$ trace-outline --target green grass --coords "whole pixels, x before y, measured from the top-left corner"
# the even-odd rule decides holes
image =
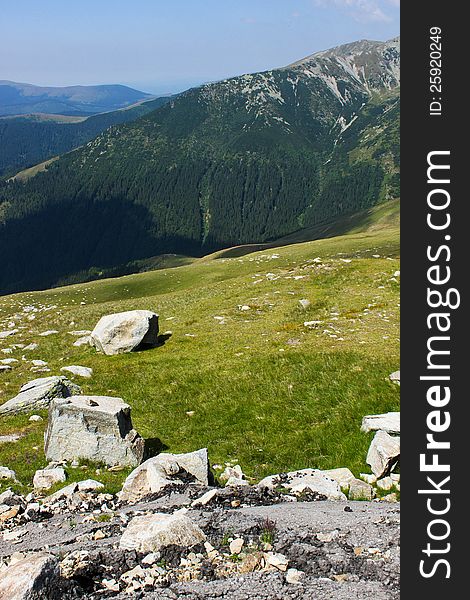
[[[361,418],[366,414],[399,409],[399,388],[388,381],[388,375],[399,367],[399,282],[392,276],[399,267],[398,203],[389,203],[351,223],[351,234],[252,253],[242,257],[197,260],[189,265],[40,292],[19,294],[0,298],[0,331],[11,321],[25,327],[19,334],[0,342],[0,357],[15,357],[21,361],[11,372],[0,374],[0,403],[14,396],[23,383],[38,376],[30,372],[31,364],[20,358],[47,360],[52,375],[60,373],[60,366],[78,364],[94,368],[92,380],[75,379],[85,393],[120,396],[131,405],[134,424],[143,437],[156,439],[167,452],[187,452],[207,445],[212,463],[238,462],[251,480],[282,471],[308,467],[329,468],[347,466],[356,474],[367,469],[365,458],[371,437],[360,432]],[[104,356],[87,347],[75,348],[69,330],[91,329],[103,314],[132,309],[151,309],[160,314],[160,332],[173,331],[166,344],[153,350],[111,357]],[[0,435],[16,431],[25,434],[18,443],[0,444],[0,464],[15,469],[25,489],[29,487],[35,470],[47,464],[41,446],[46,421],[29,424],[28,415],[0,418]],[[86,469],[69,469],[70,481],[92,477],[104,482],[110,492],[118,489],[127,472],[95,472],[95,465],[86,465]],[[39,343],[38,351],[1,354],[1,349],[17,343]],[[14,317],[28,304],[52,309],[40,311],[34,321]],[[42,338],[38,333],[55,328],[60,334]],[[304,321],[323,321],[318,327],[304,327]],[[312,303],[305,311],[298,303],[303,297]],[[250,305],[250,311],[240,311],[239,305]],[[215,316],[225,318],[221,325]]]

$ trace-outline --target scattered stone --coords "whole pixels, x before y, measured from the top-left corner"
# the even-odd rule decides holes
[[[50,554],[44,553],[36,553],[38,554],[29,555],[10,566],[4,571],[0,571],[0,598],[7,600],[34,600],[42,598],[57,598],[57,593],[53,590],[59,575],[58,562],[56,558]]]
[[[40,490],[45,490],[49,489],[57,483],[61,483],[66,481],[66,473],[62,467],[56,467],[54,468],[37,470],[34,476],[33,481],[34,488]]]
[[[282,554],[278,553],[269,552],[264,555],[265,560],[267,564],[283,572],[287,571],[288,565],[288,561],[287,557]]]
[[[54,335],[60,333],[56,330],[47,330],[47,331],[40,333],[39,336],[43,337],[47,337],[51,335]]]
[[[376,483],[377,488],[381,489],[382,490],[387,491],[391,490],[394,485],[394,482],[391,477],[388,476],[381,479],[378,479]]]
[[[26,346],[25,346],[23,350],[28,351],[33,351],[39,348],[39,345],[36,343],[32,343]]]
[[[260,481],[258,486],[273,489],[277,487],[282,487],[288,489],[294,494],[299,494],[307,490],[314,492],[331,500],[346,500],[346,496],[343,494],[339,485],[334,479],[323,474],[320,470],[312,469],[305,469],[288,473],[269,476]]]
[[[9,365],[0,365],[0,373],[4,372],[8,372],[12,371],[12,367]]]
[[[32,422],[39,422],[43,421],[43,418],[39,415],[32,415],[29,417],[29,421]]]
[[[73,336],[78,337],[90,336],[92,332],[89,330],[76,330],[72,331],[69,331],[68,333]]]
[[[104,489],[104,485],[100,482],[92,479],[89,479],[78,482],[77,487],[78,485],[78,491],[85,492],[89,492],[93,491],[93,492]]]
[[[350,500],[372,500],[374,496],[374,491],[371,485],[368,483],[359,479],[354,479],[350,484],[349,488],[349,492],[348,496]]]
[[[253,552],[255,553],[250,553],[245,557],[244,557],[240,566],[240,573],[244,574],[245,573],[250,573],[255,571],[261,568],[262,563],[263,559],[263,554],[260,552]]]
[[[60,489],[54,493],[48,496],[44,500],[44,504],[53,504],[58,501],[65,498],[69,498],[73,496],[78,490],[78,486],[76,482],[74,482]]]
[[[398,498],[396,493],[391,493],[381,498],[381,501],[387,502],[394,503],[398,502]]]
[[[202,530],[183,513],[179,512],[172,515],[159,513],[134,517],[129,523],[122,536],[119,543],[120,548],[126,550],[135,550],[138,552],[156,552],[168,546],[189,547],[204,542],[206,538]]]
[[[38,367],[47,366],[48,364],[48,363],[42,360],[33,360],[30,362],[34,365],[32,366]]]
[[[400,385],[400,372],[399,370],[390,374],[389,377],[390,381],[391,381]]]
[[[91,334],[90,344],[100,351],[107,355],[113,355],[121,353],[125,353],[148,347],[155,347],[158,341],[158,315],[152,312],[143,310],[136,310],[108,315],[101,318]]]
[[[342,489],[348,489],[350,485],[355,479],[353,473],[347,468],[337,468],[335,469],[327,470],[323,470],[322,473],[328,477],[335,480],[339,484]]]
[[[338,537],[339,533],[338,529],[334,529],[334,530],[326,532],[317,532],[316,536],[318,540],[324,543],[329,543],[336,539]]]
[[[54,400],[50,406],[48,426],[45,435],[45,450],[46,458],[51,461],[70,461],[74,459],[85,459],[109,465],[137,466],[142,460],[144,451],[144,441],[132,426],[130,406],[120,398],[100,396],[74,396],[70,398]]]
[[[304,322],[304,327],[310,328],[314,328],[318,326],[323,322],[318,320],[314,320],[312,321],[308,321]]]
[[[382,430],[392,435],[400,435],[400,412],[389,412],[389,413],[374,415],[368,415],[363,418],[361,427],[361,431],[365,432]]]
[[[71,382],[65,376],[53,376],[33,380],[22,386],[18,395],[8,401],[0,407],[0,414],[16,414],[33,410],[48,408],[53,398],[67,398],[75,394],[80,394],[81,390],[79,386]]]
[[[307,299],[302,299],[298,301],[300,302],[299,303],[301,307],[301,308],[306,309],[311,305],[311,302]]]
[[[377,431],[368,451],[366,462],[370,465],[372,472],[379,478],[386,476],[391,472],[398,462],[400,457],[400,438],[393,437],[384,431]]]
[[[240,479],[237,477],[230,477],[227,481],[225,485],[227,487],[249,486],[249,482],[244,479]]]
[[[85,336],[84,336],[76,340],[73,344],[74,347],[80,347],[84,345],[90,345],[91,340],[91,336],[89,335]]]
[[[11,336],[14,335],[20,331],[17,329],[9,329],[11,330],[1,331],[0,332],[0,339],[6,339],[6,338]]]
[[[290,584],[297,585],[301,584],[305,578],[305,574],[304,572],[294,568],[291,568],[287,570],[286,577],[286,582]]]
[[[154,564],[159,560],[161,556],[159,552],[154,552],[147,554],[142,560],[142,564],[150,566]]]
[[[200,506],[204,506],[210,503],[218,494],[218,490],[216,489],[212,489],[207,492],[200,497],[194,500],[191,504],[191,506],[195,507]]]
[[[247,485],[248,482],[246,481],[245,476],[239,464],[234,466],[227,466],[224,471],[220,474],[219,478],[222,482],[226,482],[225,485],[229,487],[232,486],[243,485]]]
[[[231,541],[229,547],[231,554],[239,555],[242,550],[244,543],[244,542],[243,538],[237,538]]]
[[[184,454],[175,454],[163,453],[147,460],[134,470],[126,479],[119,497],[122,502],[134,502],[152,493],[160,492],[166,485],[183,483],[176,477],[180,475],[189,474],[199,483],[208,486],[209,466],[207,448]]]
[[[10,366],[14,364],[20,362],[16,359],[12,358],[5,358],[7,359],[2,359],[0,360],[0,364],[8,366]]]
[[[82,366],[73,365],[69,366],[66,366],[59,369],[63,372],[69,372],[75,375],[86,378],[91,378],[93,374],[93,370],[91,368]]]
[[[368,474],[360,473],[360,478],[367,483],[371,485],[372,485],[377,482],[377,478],[376,476],[372,474]]]
[[[16,475],[15,471],[4,466],[0,466],[0,480],[12,480],[16,481]]]
[[[18,441],[22,436],[23,435],[19,434],[13,433],[15,434],[11,434],[0,436],[0,444],[7,443],[14,443]]]

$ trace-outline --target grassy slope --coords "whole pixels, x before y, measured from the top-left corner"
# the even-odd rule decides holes
[[[359,433],[362,415],[398,409],[399,389],[388,381],[388,374],[399,367],[399,281],[392,276],[399,267],[398,204],[388,203],[375,212],[355,220],[348,235],[282,247],[237,258],[202,259],[185,266],[57,289],[0,298],[0,331],[12,320],[26,328],[12,338],[0,341],[0,350],[15,343],[39,342],[39,350],[26,353],[28,359],[45,359],[55,375],[63,365],[78,364],[94,368],[93,379],[79,381],[85,393],[117,395],[132,405],[134,424],[145,438],[155,438],[171,452],[185,452],[207,445],[212,463],[239,462],[249,477],[258,478],[268,474],[294,468],[347,466],[357,473],[366,468],[364,461],[371,436]],[[137,308],[154,310],[160,314],[161,332],[173,331],[165,345],[149,351],[112,357],[102,356],[89,347],[74,348],[70,329],[91,329],[102,314]],[[0,435],[19,430],[26,434],[18,443],[0,444],[0,464],[15,469],[24,485],[30,485],[34,470],[45,464],[41,446],[45,423],[28,423],[28,416],[0,417]],[[22,384],[33,377],[29,362],[21,361],[22,350],[1,357],[17,357],[21,362],[9,373],[0,374],[0,402],[11,398]],[[93,476],[117,490],[125,473],[94,473],[94,466],[68,473],[73,480]],[[34,321],[13,317],[27,304],[54,308],[40,312]],[[39,332],[56,328],[60,334],[40,338]],[[321,325],[310,330],[303,322],[320,319]],[[298,303],[304,297],[312,302],[306,311]],[[240,311],[238,305],[250,305],[249,311]],[[224,317],[226,324],[220,324],[216,316]]]

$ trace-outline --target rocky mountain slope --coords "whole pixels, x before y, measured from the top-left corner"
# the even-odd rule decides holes
[[[399,61],[399,40],[384,43],[363,41],[319,53],[288,67],[235,78],[191,90],[137,122],[110,129],[79,150],[65,156],[25,184],[12,183],[0,185],[0,250],[8,266],[0,278],[0,290],[5,291],[51,286],[62,277],[94,268],[108,268],[164,253],[200,255],[216,249],[247,242],[263,242],[348,212],[353,212],[398,195]],[[33,250],[41,246],[40,256]]]
[[[67,115],[88,115],[122,108],[151,97],[151,95],[122,85],[76,86],[62,87],[43,87],[29,84],[19,83],[4,80],[0,80],[0,116],[36,113]]]

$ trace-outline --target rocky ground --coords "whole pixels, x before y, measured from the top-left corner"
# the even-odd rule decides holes
[[[247,479],[238,463],[210,464],[207,447],[185,454],[162,453],[148,457],[144,440],[132,426],[131,407],[118,397],[83,395],[81,388],[63,376],[48,376],[25,383],[18,394],[0,407],[0,413],[8,416],[49,409],[44,448],[48,466],[35,472],[29,493],[21,487],[14,469],[0,465],[0,479],[13,485],[0,495],[0,600],[63,600],[84,598],[233,599],[393,599],[399,597],[399,494],[400,424],[398,411],[363,417],[362,432],[375,432],[365,460],[372,470],[357,477],[347,468],[323,470],[309,468],[270,475],[255,484]],[[157,315],[146,311],[132,311],[103,317],[92,334],[104,354],[128,353],[146,340],[154,346],[158,337]],[[134,466],[117,495],[109,493],[103,482],[92,479],[74,480],[83,460],[110,470]],[[399,383],[399,372],[389,378]],[[30,419],[41,419],[40,415],[31,414]]]
[[[399,597],[399,503],[327,501],[313,494],[305,501],[284,501],[283,494],[250,486],[220,490],[204,507],[193,502],[210,489],[191,483],[156,498],[149,497],[133,505],[124,504],[109,494],[75,492],[67,497],[32,502],[3,524],[3,532],[0,536],[0,597],[12,600],[27,598],[48,600],[81,598],[206,599],[293,599],[304,598],[327,599],[358,598],[393,599]],[[157,513],[182,515],[203,533],[195,545],[170,544],[154,552],[122,548],[122,537],[133,517],[150,518]],[[14,595],[17,575],[29,570],[37,586],[26,595]],[[2,501],[17,507],[18,498],[11,495]],[[6,590],[14,590],[13,595],[1,596]],[[39,568],[30,566],[39,559]]]

